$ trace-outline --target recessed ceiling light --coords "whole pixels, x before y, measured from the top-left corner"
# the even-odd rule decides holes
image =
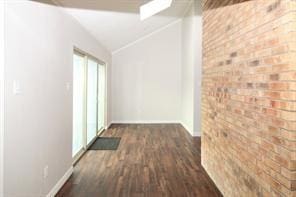
[[[145,4],[140,7],[140,14],[141,20],[147,19],[148,18],[165,9],[166,9],[171,6],[172,2],[172,0],[153,0]]]

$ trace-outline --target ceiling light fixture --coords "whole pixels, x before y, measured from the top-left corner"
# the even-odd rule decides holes
[[[148,18],[156,14],[161,11],[170,7],[172,3],[172,0],[153,0],[145,4],[140,7],[140,16],[141,20],[147,19]]]

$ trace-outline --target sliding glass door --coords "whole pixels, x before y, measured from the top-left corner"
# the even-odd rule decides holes
[[[85,115],[84,110],[84,106],[85,100],[84,102],[85,78],[85,58],[82,56],[78,54],[74,54],[73,57],[73,139],[72,152],[72,156],[74,156],[80,152],[83,149],[84,145],[84,136],[83,132],[84,128],[84,121]]]
[[[87,70],[88,70],[87,75],[87,144],[88,144],[96,137],[97,133],[97,112],[98,106],[97,108],[98,90],[98,63],[92,59],[88,59]]]
[[[87,148],[96,138],[99,132],[104,128],[105,116],[105,90],[106,83],[105,68],[105,64],[88,55],[75,51],[73,57],[73,139],[72,156],[77,159]]]
[[[105,101],[106,93],[106,74],[105,76],[106,72],[105,65],[100,64],[98,68],[99,68],[99,76],[98,83],[99,81],[98,98],[98,129],[99,131],[104,129],[105,121],[105,111],[106,99]]]

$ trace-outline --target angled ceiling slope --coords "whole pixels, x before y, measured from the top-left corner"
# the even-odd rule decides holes
[[[169,24],[177,20],[182,17],[190,4],[191,4],[192,0],[173,0],[172,6],[154,16],[143,21],[140,20],[139,7],[149,1],[143,0],[70,0],[55,0],[87,30],[101,43],[111,52],[113,52],[155,31],[160,28]]]

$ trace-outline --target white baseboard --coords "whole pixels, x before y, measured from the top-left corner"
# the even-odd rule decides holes
[[[107,125],[105,128],[105,130],[109,129],[110,127],[113,123],[112,121],[108,124]]]
[[[193,130],[193,132],[189,129],[185,123],[181,121],[180,123],[185,129],[185,131],[186,129],[188,133],[193,137],[200,137],[201,136],[199,132],[194,132]]]
[[[113,121],[109,124],[180,124],[180,121],[178,120],[160,120],[162,121],[158,120],[115,120],[117,121]]]
[[[193,136],[193,133],[192,132],[185,123],[181,121],[180,123],[191,136]]]
[[[73,172],[73,166],[71,166],[63,176],[52,189],[48,194],[46,197],[54,197],[66,182],[69,179]]]
[[[195,137],[201,137],[201,133],[199,132],[194,132],[192,136]]]
[[[110,128],[112,124],[180,124],[180,122],[176,121],[171,121],[173,122],[169,121],[112,121],[108,124],[109,125],[105,127],[106,130]]]
[[[179,120],[173,120],[175,121],[170,120],[166,121],[152,120],[134,120],[117,120],[115,121],[111,121],[107,127],[108,128],[113,124],[181,124],[190,135],[194,137],[199,137],[201,136],[199,132],[195,132],[191,133],[190,129],[188,128],[186,124]]]

